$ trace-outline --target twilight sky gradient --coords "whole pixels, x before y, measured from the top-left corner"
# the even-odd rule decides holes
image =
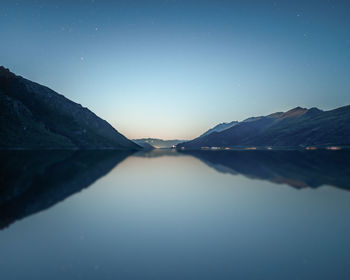
[[[219,122],[237,120],[300,106],[328,109],[350,104],[350,1],[263,1],[188,1],[146,1],[114,1],[92,0],[88,1],[0,0],[0,63],[15,73],[45,85],[88,108],[111,123],[116,129],[130,138],[149,137],[191,139]]]

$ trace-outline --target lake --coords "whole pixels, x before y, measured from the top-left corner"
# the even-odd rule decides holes
[[[5,280],[34,279],[153,279],[277,279],[281,280],[298,279],[350,279],[350,151],[192,151],[156,150],[136,153],[106,151],[83,152],[61,151],[1,152],[0,186],[0,278]]]

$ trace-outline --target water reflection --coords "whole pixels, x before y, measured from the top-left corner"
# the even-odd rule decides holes
[[[196,157],[209,166],[221,173],[240,174],[253,179],[267,180],[277,184],[286,184],[295,188],[303,188],[307,187],[316,188],[325,185],[333,186],[343,189],[350,190],[350,151],[331,151],[319,150],[317,151],[185,151],[181,153]]]
[[[105,175],[117,165],[133,153],[125,152],[97,151],[74,152],[70,151],[53,151],[49,152],[37,151],[27,152],[1,152],[0,169],[0,228],[4,228],[15,221],[48,208],[89,186],[101,177]],[[198,151],[153,150],[132,154],[136,157],[151,158],[167,156],[175,157],[188,156],[197,158],[213,169],[221,173],[240,174],[252,179],[266,180],[278,184],[286,184],[295,188],[303,188],[308,187],[315,188],[325,185],[337,187],[343,189],[350,190],[350,151],[344,151]]]
[[[19,219],[26,218],[0,231],[0,277],[7,280],[30,279],[84,279],[88,280],[103,279],[216,279],[220,280],[239,279],[282,279],[286,280],[305,279],[349,279],[350,257],[349,248],[350,224],[348,217],[350,212],[350,192],[327,186],[322,188],[297,190],[285,184],[299,187],[310,186],[315,187],[323,184],[346,188],[349,181],[349,153],[297,152],[219,152],[203,151],[178,153],[174,151],[158,150],[150,153],[136,153],[131,155],[122,153],[89,152],[79,153],[65,152],[1,153],[1,171],[0,220],[3,227]],[[91,185],[78,195],[71,195]],[[39,214],[28,216],[50,207]],[[94,181],[108,173],[102,180]]]
[[[89,186],[101,177],[105,175],[132,153],[127,152],[93,151],[76,152],[70,151],[19,151],[17,152],[1,152],[0,169],[0,228],[4,228],[15,221],[48,208]]]

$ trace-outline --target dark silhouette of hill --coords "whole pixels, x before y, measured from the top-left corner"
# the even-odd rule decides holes
[[[340,108],[328,111],[322,111],[316,108],[307,109],[298,107],[286,112],[279,112],[265,116],[249,118],[231,127],[220,132],[213,132],[208,135],[200,137],[190,141],[179,144],[176,148],[197,149],[205,147],[247,147],[251,146],[260,147],[266,146],[279,147],[322,146],[350,146],[350,106],[345,106]]]
[[[89,110],[46,87],[30,81],[12,73],[7,69],[0,66],[0,149],[140,149],[139,146],[122,135],[107,122],[97,116]]]

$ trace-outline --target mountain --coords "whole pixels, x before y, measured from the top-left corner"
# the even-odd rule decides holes
[[[200,136],[199,137],[207,136],[208,135],[214,132],[220,132],[227,129],[232,127],[237,124],[238,124],[238,121],[233,121],[229,123],[221,123],[208,130]]]
[[[171,148],[174,146],[175,146],[180,143],[184,142],[184,140],[166,140],[154,138],[143,138],[141,139],[134,139],[133,141],[142,147],[150,145],[154,148],[157,149]]]
[[[279,112],[264,116],[250,118],[238,123],[232,127],[220,132],[214,132],[203,137],[199,137],[193,140],[179,144],[176,148],[195,149],[200,149],[203,147],[228,147],[232,148],[247,147],[264,147],[268,146],[277,147],[321,146],[350,146],[350,106],[346,106],[328,111],[323,111],[316,108],[309,109],[297,107],[286,112]]]
[[[0,148],[3,149],[140,149],[139,146],[122,135],[107,122],[97,116],[89,110],[46,87],[33,82],[12,73],[0,65]]]
[[[150,144],[146,141],[142,139],[134,139],[133,141],[140,146],[145,150],[152,150],[156,148]]]

